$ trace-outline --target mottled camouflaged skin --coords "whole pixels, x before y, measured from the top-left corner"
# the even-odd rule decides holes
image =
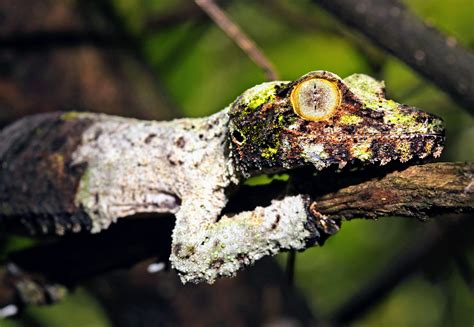
[[[230,112],[231,121],[230,126],[231,152],[238,168],[246,177],[267,172],[275,172],[312,164],[319,170],[336,163],[340,168],[351,162],[385,164],[393,160],[405,162],[413,158],[424,158],[430,155],[436,157],[440,155],[444,141],[444,131],[441,119],[436,116],[385,98],[383,84],[368,76],[359,74],[350,76],[343,80],[336,75],[325,71],[314,71],[293,82],[272,82],[259,85],[245,92],[232,104]],[[309,78],[323,78],[331,81],[339,87],[342,96],[341,103],[333,116],[321,121],[308,121],[295,114],[290,99],[291,90],[299,83]]]

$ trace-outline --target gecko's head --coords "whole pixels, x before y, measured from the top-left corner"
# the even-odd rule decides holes
[[[444,129],[440,118],[412,107],[400,104],[385,98],[383,83],[363,74],[352,75],[343,80],[336,75],[325,71],[315,71],[307,74],[293,82],[271,82],[262,84],[245,91],[232,105],[230,111],[230,130],[232,155],[242,173],[248,175],[295,168],[311,164],[320,170],[333,164],[343,166],[349,162],[372,163],[385,164],[393,160],[405,162],[413,158],[438,157],[442,150],[444,139]]]

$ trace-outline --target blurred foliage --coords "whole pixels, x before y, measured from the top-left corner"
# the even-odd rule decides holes
[[[446,120],[448,142],[442,160],[474,160],[474,119],[454,103],[450,98],[398,60],[377,50],[364,38],[346,28],[309,1],[277,1],[293,20],[268,9],[272,2],[226,1],[226,9],[230,15],[255,41],[273,63],[282,79],[295,79],[309,71],[319,69],[329,70],[343,77],[356,72],[369,74],[386,81],[388,95],[400,102],[414,105],[439,115]],[[146,21],[152,17],[160,17],[179,7],[189,5],[189,1],[117,0],[116,6],[130,31],[142,40],[143,49],[173,100],[181,107],[185,116],[199,116],[211,114],[226,106],[245,89],[264,81],[263,74],[223,32],[207,19],[195,19],[152,30],[145,30]],[[416,221],[389,218],[378,221],[353,220],[345,223],[340,233],[329,239],[323,248],[313,248],[297,256],[296,282],[318,314],[329,314],[366,283],[399,252],[402,247],[419,236],[426,225]],[[354,326],[471,326],[474,321],[474,298],[452,262],[443,262],[438,265],[443,277],[435,282],[419,273],[407,279]],[[108,326],[106,319],[94,300],[81,289],[61,304],[48,308],[29,308],[23,320],[0,322],[0,327],[33,325],[56,326]],[[467,0],[406,0],[407,4],[415,13],[440,30],[457,38],[464,45],[471,48],[474,44],[474,30],[472,26],[473,0]],[[468,259],[474,264],[473,250],[469,248]],[[305,21],[315,22],[306,27]],[[278,257],[283,263],[285,254]]]
[[[103,310],[97,301],[82,288],[78,288],[70,295],[66,297],[64,301],[56,305],[45,307],[38,307],[32,306],[28,307],[22,315],[21,319],[11,319],[0,322],[0,327],[21,327],[25,326],[32,327],[40,326],[55,327],[75,326],[82,327],[105,327],[112,326]]]

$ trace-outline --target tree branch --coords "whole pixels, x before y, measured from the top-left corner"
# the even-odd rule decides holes
[[[423,76],[434,83],[451,96],[453,100],[461,104],[474,115],[474,54],[461,46],[453,37],[446,37],[434,28],[427,25],[411,12],[399,0],[313,0],[347,24],[356,28],[381,47],[403,61]]]
[[[348,219],[361,217],[373,219],[384,216],[397,216],[414,217],[420,219],[424,219],[445,213],[459,213],[472,211],[474,207],[474,188],[471,183],[474,178],[474,162],[466,163],[435,163],[409,167],[405,170],[389,174],[382,178],[347,187],[319,198],[314,203],[315,207],[321,212],[335,219],[340,218]]]
[[[205,13],[193,2],[191,1],[184,3],[180,3],[159,16],[152,16],[145,19],[144,26],[144,32],[149,34],[169,28],[184,23],[192,21],[202,21],[206,17]]]

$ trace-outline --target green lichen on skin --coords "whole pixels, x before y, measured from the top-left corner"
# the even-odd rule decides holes
[[[240,108],[231,113],[239,117],[233,121],[238,121],[243,122],[238,124],[231,124],[230,129],[232,135],[236,138],[236,142],[243,146],[248,144],[262,158],[266,160],[273,160],[277,157],[281,147],[281,141],[280,134],[281,130],[287,126],[293,117],[289,117],[280,113],[276,108],[272,106],[276,100],[277,87],[284,85],[287,82],[268,82],[256,86],[244,92],[232,106]],[[261,108],[264,104],[270,105],[267,108]],[[262,111],[267,112],[264,116]]]
[[[364,161],[369,160],[372,158],[373,154],[370,148],[371,144],[366,142],[362,143],[354,144],[352,148],[352,153],[354,157],[360,160]]]
[[[398,103],[392,100],[386,100],[384,94],[384,90],[385,86],[383,81],[379,81],[367,75],[363,74],[354,74],[345,78],[344,81],[350,90],[364,103],[365,107],[375,110],[395,110],[399,105]]]
[[[360,117],[360,116],[348,114],[341,116],[339,123],[346,125],[355,125],[359,123],[364,120]]]
[[[383,81],[379,81],[367,75],[363,74],[354,74],[345,78],[344,81],[351,91],[363,96],[379,98],[382,94],[385,86]]]
[[[85,113],[83,113],[74,111],[70,111],[65,113],[60,116],[60,119],[64,121],[72,121],[76,119],[82,115]]]
[[[401,134],[428,134],[432,131],[441,129],[439,120],[434,120],[427,117],[420,116],[420,113],[414,113],[412,114],[404,112],[398,109],[394,109],[385,113],[384,119],[384,123],[390,126],[394,126],[394,130],[398,131]]]
[[[416,118],[418,118],[414,115],[409,115],[405,113],[401,113],[401,112],[397,110],[393,110],[393,111],[386,115],[385,114],[384,121],[387,123],[404,125],[405,126],[415,125],[416,123]]]
[[[400,158],[401,162],[405,162],[411,159],[412,157],[411,151],[410,146],[411,148],[410,142],[407,140],[401,140],[401,141],[397,143],[397,150],[399,154],[400,152]]]
[[[252,88],[248,90],[242,94],[242,102],[248,110],[245,111],[252,111],[258,108],[264,104],[273,101],[275,98],[276,85],[280,84],[282,82],[266,82],[268,83],[263,83]]]
[[[408,156],[423,158],[429,155],[438,156],[444,140],[442,122],[438,117],[409,106],[385,98],[384,83],[362,74],[353,75],[343,79],[334,74],[323,71],[311,72],[292,82],[275,86],[275,96],[268,96],[268,85],[261,85],[247,91],[232,104],[230,111],[231,122],[230,129],[232,134],[231,145],[232,154],[239,170],[245,178],[268,172],[272,173],[312,164],[318,171],[335,164],[341,168],[355,160],[361,160],[364,164],[375,163],[383,165],[391,161],[407,161]],[[341,93],[341,102],[333,115],[318,120],[299,116],[292,100],[294,92],[310,92],[302,97],[315,106],[320,105],[315,89],[305,90],[297,87],[309,79],[326,79],[338,87]],[[405,139],[409,139],[411,146],[408,150],[396,146]]]
[[[273,157],[274,156],[278,153],[278,150],[279,149],[270,147],[262,150],[262,155],[263,157],[268,159]]]

